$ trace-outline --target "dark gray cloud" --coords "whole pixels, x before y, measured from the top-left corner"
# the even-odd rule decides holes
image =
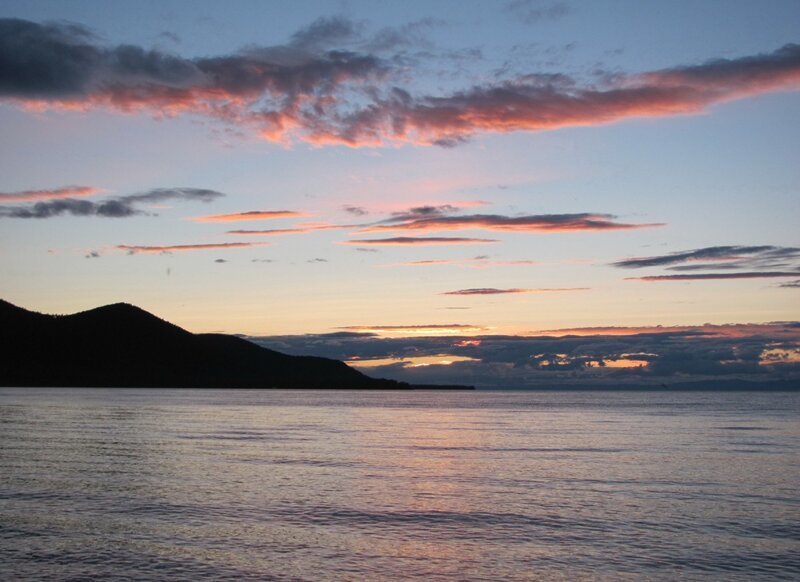
[[[675,274],[659,275],[636,277],[629,277],[625,280],[633,280],[653,282],[662,281],[678,281],[711,280],[744,279],[775,278],[796,277],[800,274],[799,269],[794,271],[765,271],[743,272],[709,273]]]
[[[402,222],[411,221],[419,219],[438,217],[444,216],[457,212],[461,209],[457,206],[446,204],[444,205],[426,205],[417,207],[413,207],[407,210],[399,212],[393,212],[390,218],[383,221],[392,223],[397,222]]]
[[[778,286],[780,287],[785,288],[800,288],[800,279],[797,279],[799,280],[788,282],[782,283]]]
[[[708,247],[660,255],[625,259],[611,264],[619,268],[634,269],[662,267],[674,273],[636,277],[630,277],[626,279],[654,282],[664,281],[738,280],[747,279],[794,277],[800,276],[800,248],[768,245],[750,246],[733,245]]]
[[[719,265],[719,261],[725,261],[729,268],[752,268],[766,261],[770,262],[782,259],[795,259],[800,258],[800,247],[783,247],[767,245],[759,246],[713,246],[661,255],[626,259],[613,263],[614,266],[624,268],[636,268],[679,265],[686,263],[698,263],[691,268],[703,268],[705,262],[709,265]]]
[[[387,71],[387,66],[376,57],[344,51],[314,52],[321,46],[346,33],[347,23],[336,19],[318,21],[297,34],[290,45],[271,47],[250,47],[236,54],[194,59],[187,59],[157,50],[148,50],[132,45],[103,46],[84,26],[62,23],[39,24],[22,19],[0,19],[0,98],[50,103],[54,106],[77,103],[126,111],[147,110],[159,115],[187,112],[213,117],[235,125],[244,124],[254,126],[266,136],[281,132],[287,122],[309,125],[303,119],[310,110],[316,115],[325,115],[327,97],[347,85],[358,85],[381,78]]]
[[[183,187],[178,188],[160,188],[95,202],[83,199],[66,198],[49,200],[38,202],[24,206],[15,207],[5,206],[0,207],[0,217],[13,218],[50,218],[63,215],[82,216],[95,216],[111,218],[123,218],[147,213],[139,208],[138,205],[149,204],[155,204],[167,201],[192,201],[209,202],[225,195],[213,190]]]
[[[626,335],[607,333],[560,336],[469,336],[407,337],[399,338],[335,334],[264,337],[250,338],[260,345],[294,354],[307,354],[347,360],[396,359],[444,355],[464,357],[472,360],[445,365],[414,368],[398,363],[368,369],[368,374],[415,382],[464,383],[495,387],[545,386],[555,388],[566,385],[624,386],[629,385],[670,385],[676,382],[738,380],[766,382],[774,380],[795,381],[800,388],[800,322],[788,322],[762,325],[703,326],[680,328],[650,328]]]
[[[355,216],[364,216],[370,213],[369,211],[363,207],[359,206],[350,205],[342,206],[342,210],[346,212]]]

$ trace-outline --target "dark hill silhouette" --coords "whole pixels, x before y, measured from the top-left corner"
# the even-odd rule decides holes
[[[325,388],[380,389],[412,388],[408,384],[370,378],[339,361],[318,357],[290,356],[264,348],[241,338],[219,334],[193,334],[132,305],[121,303],[106,306],[71,315],[48,315],[31,312],[0,299],[0,386],[162,387]]]

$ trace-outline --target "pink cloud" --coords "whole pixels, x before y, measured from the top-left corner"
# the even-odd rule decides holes
[[[103,190],[95,187],[87,186],[65,186],[63,187],[54,189],[34,190],[6,193],[0,193],[0,203],[7,202],[25,202],[71,198],[76,198],[92,196],[103,192]]]
[[[260,210],[255,211],[249,211],[237,213],[207,216],[195,217],[190,219],[196,222],[225,223],[230,222],[267,220],[285,218],[294,218],[307,216],[305,213],[286,210],[272,210],[268,211]]]

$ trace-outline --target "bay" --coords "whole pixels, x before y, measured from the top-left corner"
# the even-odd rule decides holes
[[[0,560],[3,580],[76,580],[106,578],[118,580],[350,580],[709,579],[796,579],[800,573],[800,393],[632,392],[383,392],[337,391],[25,389],[4,388],[0,390]]]

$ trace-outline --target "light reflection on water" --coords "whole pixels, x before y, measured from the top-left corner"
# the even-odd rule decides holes
[[[800,577],[800,394],[435,392],[393,393],[271,391],[0,389],[0,561],[4,579],[74,579],[103,577],[164,580],[237,579],[393,579],[418,576],[431,580],[565,578],[759,579]]]

